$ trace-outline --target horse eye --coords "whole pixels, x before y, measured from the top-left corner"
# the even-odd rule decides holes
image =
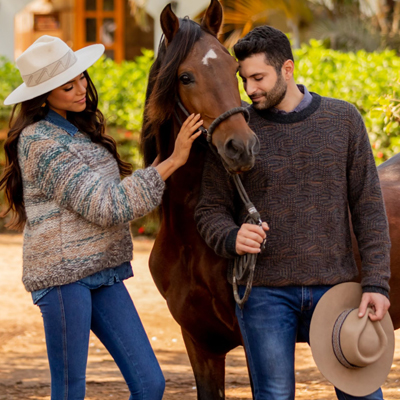
[[[179,78],[181,82],[185,85],[190,85],[188,84],[192,83],[192,80],[189,75],[185,74],[182,74]]]

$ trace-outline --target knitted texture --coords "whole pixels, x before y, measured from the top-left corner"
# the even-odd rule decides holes
[[[144,215],[160,204],[165,185],[155,168],[138,170],[121,181],[117,163],[111,153],[101,145],[93,143],[87,135],[79,132],[73,137],[52,123],[43,120],[25,128],[20,136],[18,144],[18,160],[22,173],[24,200],[27,218],[24,234],[23,257],[23,282],[27,291],[33,291],[49,287],[71,283],[104,269],[114,267],[131,260],[133,247],[130,235],[128,221]]]
[[[353,227],[357,238],[362,259],[362,286],[387,295],[390,274],[388,225],[377,172],[368,137],[362,118],[354,106],[340,100],[324,98],[312,93],[314,101],[302,112],[283,115],[273,113],[267,110],[257,111],[250,106],[250,126],[259,138],[261,147],[254,168],[242,175],[244,186],[251,200],[269,226],[265,251],[258,255],[253,284],[257,286],[319,285],[330,285],[355,279],[358,275],[352,249],[348,210],[351,210]],[[222,166],[221,161],[209,152],[206,159],[201,192],[195,215],[199,231],[209,246],[220,255],[231,259],[236,256],[235,245],[238,228],[245,220],[246,211],[237,195],[232,180]],[[231,282],[232,270],[231,264],[228,276]]]

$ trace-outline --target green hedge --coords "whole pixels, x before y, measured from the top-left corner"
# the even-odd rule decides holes
[[[369,135],[377,165],[400,151],[400,130],[399,126],[400,116],[400,58],[392,51],[368,53],[364,51],[353,53],[344,53],[324,48],[321,41],[312,40],[308,44],[295,51],[295,76],[297,82],[305,84],[309,90],[325,96],[343,99],[355,105],[363,116]],[[139,132],[141,127],[148,73],[153,60],[153,51],[143,49],[143,54],[133,62],[124,62],[117,64],[111,60],[104,58],[88,70],[99,93],[100,107],[107,119],[108,131],[117,141],[122,157],[133,164],[136,169],[142,165],[138,147]],[[3,106],[3,100],[21,81],[15,65],[0,57],[0,129],[5,127],[12,107]],[[144,225],[145,233],[152,233],[157,229],[154,220],[148,218],[135,223],[133,231],[137,231]],[[0,167],[4,162],[4,156],[0,151]],[[242,98],[248,99],[241,84]]]
[[[394,51],[387,50],[379,53],[378,52],[368,53],[362,50],[355,53],[343,53],[324,48],[321,42],[312,39],[309,45],[303,45],[300,50],[295,51],[296,72],[297,82],[305,84],[309,89],[323,96],[338,98],[349,102],[355,105],[362,115],[366,125],[377,164],[381,163],[400,151],[399,123],[400,79],[400,59]]]

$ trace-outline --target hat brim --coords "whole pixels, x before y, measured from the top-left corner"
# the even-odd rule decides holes
[[[362,297],[362,289],[360,284],[352,282],[340,284],[335,286],[324,294],[318,303],[313,314],[310,329],[310,343],[312,354],[316,364],[323,375],[329,381],[337,388],[350,395],[359,397],[366,396],[376,391],[385,381],[390,371],[393,360],[394,352],[394,328],[388,312],[380,322],[387,336],[388,342],[386,349],[380,359],[373,364],[362,368],[350,369],[343,366],[337,359],[334,353],[332,345],[332,333],[335,322],[338,317],[344,310],[358,308]]]
[[[32,87],[28,87],[24,82],[10,94],[4,101],[4,105],[10,105],[20,103],[24,101],[29,100],[51,91],[73,79],[90,67],[101,57],[105,49],[104,45],[100,44],[94,44],[81,49],[74,53],[77,58],[77,61],[65,71],[55,76],[47,81]]]

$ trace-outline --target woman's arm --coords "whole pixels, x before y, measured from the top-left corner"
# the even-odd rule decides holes
[[[173,172],[186,162],[193,142],[200,133],[193,133],[201,122],[193,116],[181,130],[177,138],[175,149],[170,158],[157,166],[135,171],[132,175],[125,178],[120,182],[105,182],[99,172],[94,172],[74,154],[55,140],[39,132],[29,135],[21,135],[19,143],[19,162],[25,176],[30,182],[41,190],[44,195],[64,207],[74,211],[93,223],[106,227],[121,224],[142,216],[148,213],[160,204],[165,186],[164,180]]]

